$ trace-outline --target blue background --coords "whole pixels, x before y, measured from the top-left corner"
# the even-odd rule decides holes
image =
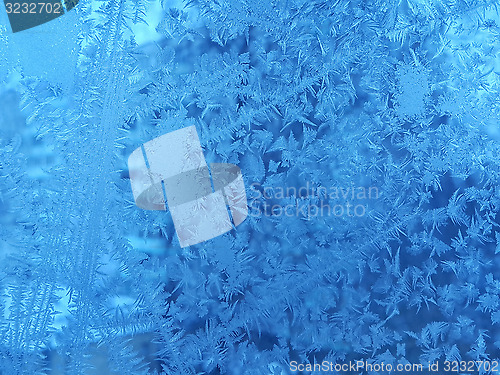
[[[70,13],[38,27],[13,35],[3,6],[0,10],[0,374],[291,374],[290,361],[306,364],[360,360],[386,364],[481,360],[498,361],[500,356],[499,185],[499,14],[495,1],[476,0],[326,1],[317,0],[148,2],[127,0],[83,1]],[[257,215],[224,236],[181,250],[168,212],[140,211],[133,202],[126,161],[131,152],[143,143],[168,132],[195,124],[208,162],[228,162],[240,166],[250,198],[253,182],[269,188],[314,186],[379,188],[379,198],[366,201],[366,214],[360,217]],[[279,198],[271,203],[315,205],[319,202],[308,195]]]

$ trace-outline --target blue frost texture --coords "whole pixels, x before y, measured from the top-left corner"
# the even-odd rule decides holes
[[[0,4],[0,375],[218,375],[275,375],[324,373],[305,365],[363,360],[373,364],[438,364],[444,373],[444,361],[500,361],[500,29],[499,2],[487,0],[151,0],[81,0],[73,11],[46,24],[13,34],[4,7]],[[160,135],[195,124],[208,162],[234,163],[241,168],[249,199],[250,216],[238,228],[219,237],[184,249],[180,248],[169,212],[140,210],[134,203],[126,160],[133,150]],[[473,374],[498,374],[493,365],[474,370]],[[334,211],[326,215],[313,211],[328,203]],[[312,192],[325,187],[332,196],[321,195]],[[389,374],[361,369],[356,374]]]

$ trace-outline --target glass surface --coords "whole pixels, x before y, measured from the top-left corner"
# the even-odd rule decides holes
[[[500,38],[498,2],[483,0],[324,1],[320,0],[100,0],[27,2],[6,0],[0,3],[0,375],[292,375],[296,374],[403,375],[499,374],[500,352]]]

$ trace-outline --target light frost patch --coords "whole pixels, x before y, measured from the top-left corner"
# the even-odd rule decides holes
[[[421,116],[425,114],[429,93],[428,73],[422,68],[405,65],[399,65],[396,70],[396,76],[398,84],[396,102],[396,110],[399,116],[405,118],[413,118]]]

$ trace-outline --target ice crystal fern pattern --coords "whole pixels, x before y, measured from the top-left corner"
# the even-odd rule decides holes
[[[25,40],[9,34],[2,9],[0,40],[0,375],[31,374],[289,374],[289,363],[345,362],[361,358],[378,363],[424,363],[441,360],[498,360],[500,356],[500,242],[499,51],[499,14],[495,1],[297,1],[204,1],[146,3],[140,0],[81,1],[74,13],[46,25],[31,41],[46,51],[57,71],[34,68],[32,60],[43,62]],[[309,183],[325,186],[377,186],[381,198],[370,202],[365,217],[328,217],[274,216],[249,217],[236,231],[181,251],[168,213],[140,211],[133,203],[125,159],[137,146],[164,133],[195,124],[199,130],[207,160],[239,164],[247,185],[299,187]],[[139,24],[149,23],[160,36],[153,42],[137,43]],[[148,7],[162,14],[157,25]],[[315,198],[295,197],[304,203]]]

